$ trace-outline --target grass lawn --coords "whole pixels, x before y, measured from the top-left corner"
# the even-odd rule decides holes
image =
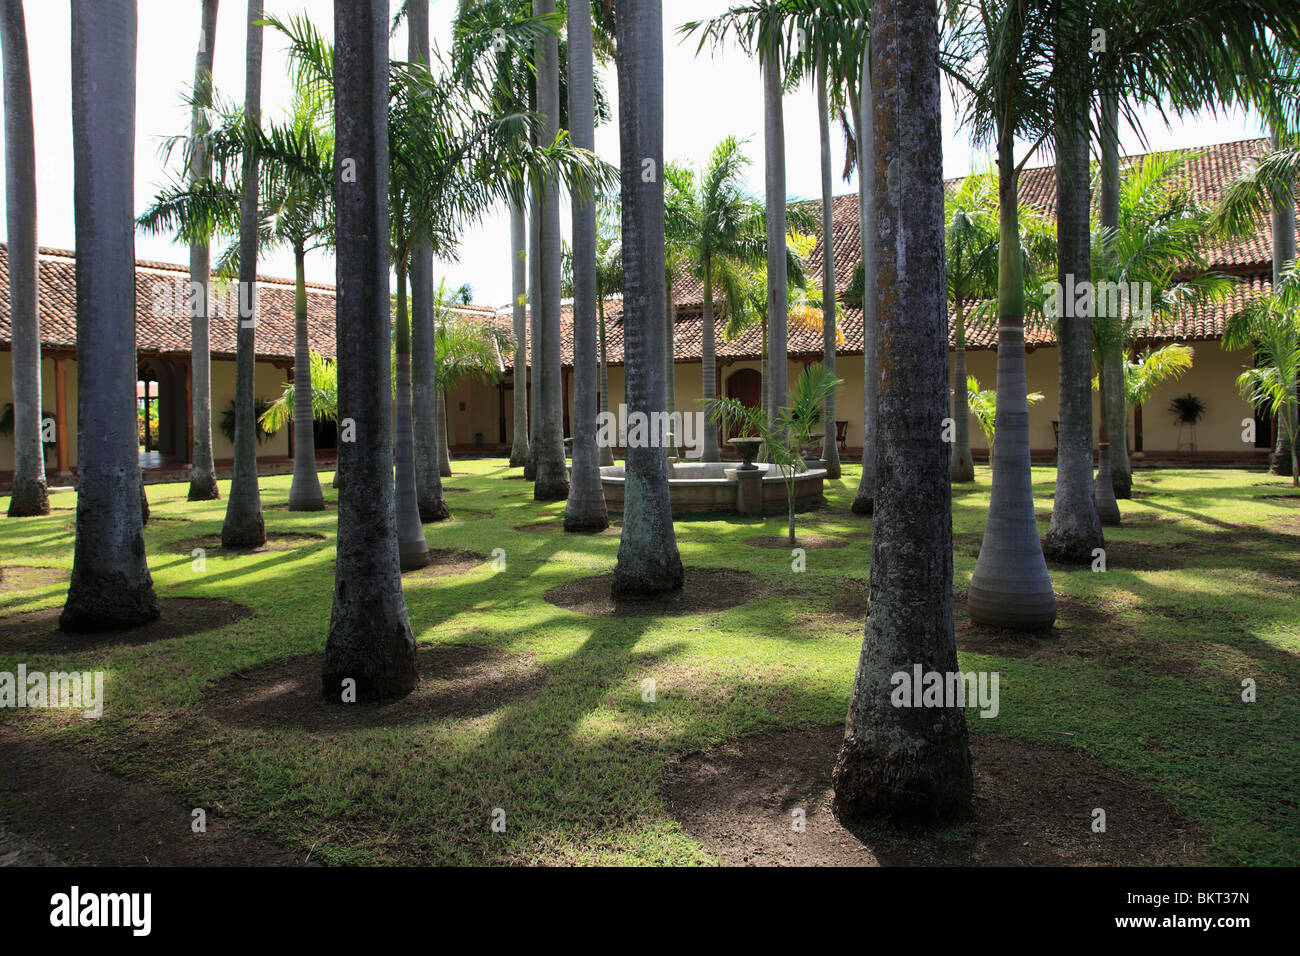
[[[201,568],[191,550],[220,529],[226,502],[188,503],[185,484],[148,486],[153,516],[145,537],[159,598],[218,598],[243,604],[254,613],[219,627],[151,643],[122,643],[68,652],[13,636],[0,640],[0,670],[105,670],[105,716],[92,721],[66,711],[0,710],[0,724],[73,753],[118,776],[151,781],[190,807],[211,807],[240,828],[326,863],[704,863],[716,859],[682,827],[663,797],[664,778],[675,758],[772,732],[831,726],[843,720],[862,637],[863,584],[869,569],[869,521],[848,513],[859,469],[828,485],[828,508],[800,516],[801,531],[848,542],[845,547],[808,549],[803,573],[794,571],[788,550],[754,547],[748,539],[782,533],[784,517],[681,520],[676,533],[686,567],[744,570],[759,578],[759,598],[730,609],[671,617],[591,615],[561,609],[543,597],[552,587],[613,570],[619,538],[516,529],[561,517],[564,503],[539,505],[501,460],[457,461],[448,496],[455,520],[425,526],[430,548],[476,552],[483,560],[460,558],[455,575],[408,575],[407,603],[422,655],[460,684],[448,690],[426,676],[412,704],[362,722],[332,722],[274,700],[276,667],[322,650],[331,611],[336,492],[325,487],[331,510],[313,515],[286,511],[289,475],[261,481],[268,531],[291,535],[271,551],[229,556],[210,543]],[[976,484],[954,490],[954,548],[961,666],[1000,673],[1000,713],[992,720],[968,711],[971,733],[1079,749],[1165,799],[1201,829],[1211,863],[1300,863],[1300,502],[1283,479],[1230,470],[1138,471],[1122,528],[1107,529],[1107,570],[1052,568],[1061,611],[1054,636],[1030,642],[970,627],[963,609],[988,504],[990,471],[980,467]],[[14,615],[61,606],[72,561],[75,495],[62,493],[45,519],[0,519],[0,630]],[[1054,470],[1034,469],[1040,526],[1046,532]],[[46,572],[15,576],[17,565],[65,569],[63,582]],[[1257,703],[1240,700],[1246,677],[1258,684]],[[489,826],[496,808],[505,810],[505,833]],[[244,686],[269,688],[263,698],[240,697]],[[504,549],[505,570],[492,567],[494,549]]]

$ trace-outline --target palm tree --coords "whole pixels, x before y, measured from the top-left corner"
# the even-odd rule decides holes
[[[996,408],[997,394],[995,389],[983,389],[975,375],[968,375],[965,380],[966,402],[967,406],[985,434],[988,446],[992,448],[996,427]],[[1042,401],[1045,396],[1039,392],[1030,392],[1026,397],[1028,406],[1032,407]]]
[[[573,357],[574,399],[571,485],[563,523],[566,531],[600,531],[609,526],[596,441],[597,392],[599,387],[597,361],[596,218],[595,195],[575,193],[572,198],[572,216],[575,296],[573,306]],[[590,4],[571,0],[567,7],[568,33],[568,115],[572,141],[576,147],[594,151],[594,60]]]
[[[1093,304],[1088,296],[1063,302],[1056,320],[1058,371],[1058,407],[1057,478],[1050,525],[1043,546],[1045,552],[1062,561],[1084,564],[1094,561],[1095,551],[1105,543],[1094,494],[1093,473],[1091,370]],[[1090,198],[1088,106],[1092,92],[1088,55],[1091,23],[1079,2],[1062,3],[1053,36],[1052,119],[1056,156],[1057,230],[1057,277],[1061,288],[1072,290],[1077,282],[1091,282]]]
[[[943,277],[944,231],[937,12],[933,0],[878,0],[874,6],[872,86],[878,90],[876,165],[879,221],[893,223],[904,241],[879,243],[881,286],[891,292],[880,300],[880,364],[892,372],[881,379],[878,447],[881,461],[872,528],[870,598],[865,637],[849,707],[846,735],[833,772],[835,816],[848,827],[879,817],[931,820],[968,813],[973,785],[964,709],[953,701],[920,711],[894,705],[893,675],[913,669],[949,675],[957,671],[952,594],[953,576],[949,444],[937,439],[948,411],[947,300]]]
[[[512,439],[509,463],[511,467],[523,467],[529,458],[528,380],[526,288],[527,248],[525,211],[521,203],[512,203],[510,209],[512,296],[512,325],[515,342],[513,363],[514,403]]]
[[[876,230],[876,178],[872,172],[877,156],[874,131],[874,94],[872,84],[872,48],[868,40],[861,57],[859,95],[856,112],[859,183],[859,211],[863,274],[864,278],[862,304],[864,355],[863,387],[864,395],[864,439],[860,480],[851,509],[854,513],[872,516],[877,486],[877,472],[879,417],[878,413],[880,380],[879,367],[878,266],[878,238]]]
[[[703,284],[702,349],[702,395],[705,403],[716,397],[716,297],[721,296],[724,311],[742,307],[748,274],[763,263],[765,254],[763,203],[747,191],[745,184],[749,160],[742,141],[730,135],[717,144],[703,170],[681,169],[675,173],[675,185],[667,209],[668,231],[677,235],[683,270],[691,273]],[[712,463],[720,460],[717,436],[713,429],[705,429],[701,460]]]
[[[334,0],[335,50],[333,61],[336,133],[337,297],[339,399],[343,416],[355,422],[355,440],[340,445],[339,529],[333,607],[322,672],[322,690],[328,700],[341,701],[346,690],[353,690],[357,701],[382,700],[407,695],[417,683],[416,647],[404,600],[397,543],[392,473],[389,287],[388,119],[389,85],[387,0],[360,6],[348,0]],[[343,177],[342,157],[356,160],[347,177]]]
[[[608,358],[606,312],[606,301],[613,294],[622,293],[624,285],[621,236],[619,232],[619,216],[615,203],[607,198],[597,204],[596,237],[596,268],[595,275],[599,330],[600,357],[599,407],[601,412],[609,412]],[[605,466],[614,465],[613,450],[610,444],[602,443],[599,450],[600,464]]]
[[[79,470],[74,566],[59,626],[70,631],[96,631],[134,627],[158,618],[159,609],[146,559],[140,506],[141,476],[138,460],[136,401],[135,266],[132,221],[134,158],[137,11],[133,0],[74,0],[71,10],[72,91],[77,317]]]
[[[14,517],[49,514],[42,442],[38,240],[37,235],[34,134],[31,86],[24,13],[21,0],[5,0],[0,15],[0,47],[3,57],[3,96],[5,108],[5,168],[13,393],[14,471],[8,515]]]
[[[189,283],[192,299],[191,314],[191,403],[193,442],[188,501],[215,500],[221,496],[216,477],[212,445],[211,368],[209,338],[209,303],[210,259],[208,239],[202,236],[193,236],[190,241]],[[189,165],[189,179],[192,187],[199,187],[210,178],[211,171],[203,140],[206,132],[205,109],[211,103],[213,65],[219,0],[203,0],[200,35],[196,57],[191,126],[191,153]]]
[[[649,414],[664,409],[665,391],[662,373],[665,354],[664,315],[664,185],[661,175],[643,176],[643,168],[663,171],[663,16],[661,0],[640,0],[636,3],[620,2],[615,5],[620,139],[622,228],[625,287],[624,303],[626,399],[629,413]],[[652,442],[627,448],[623,527],[612,587],[614,598],[647,598],[681,589],[684,575],[673,528],[665,449]]]
[[[237,417],[232,480],[222,532],[222,546],[226,548],[254,548],[266,543],[266,535],[258,484],[256,442],[255,393],[256,272],[259,234],[258,200],[259,190],[258,159],[256,149],[249,149],[244,155],[239,237],[239,315],[236,336],[236,395]],[[244,119],[250,140],[256,135],[260,121],[262,50],[262,0],[248,0]]]
[[[1285,431],[1290,458],[1289,469],[1293,487],[1300,486],[1300,466],[1297,462],[1297,451],[1300,429],[1297,425],[1297,377],[1300,373],[1300,273],[1294,258],[1282,272],[1268,295],[1258,297],[1231,316],[1225,325],[1223,348],[1234,350],[1250,346],[1254,349],[1255,365],[1245,370],[1236,381],[1243,398],[1255,406],[1268,406],[1279,423],[1279,431]]]
[[[1051,105],[1043,105],[1043,91],[1050,88],[1051,61],[1044,38],[1051,36],[1052,16],[1026,0],[980,0],[972,11],[972,25],[957,48],[977,73],[970,77],[956,76],[970,91],[969,111],[977,136],[991,137],[996,144],[999,185],[999,234],[997,426],[991,455],[993,482],[986,531],[968,593],[968,612],[976,623],[1033,630],[1050,626],[1056,616],[1056,603],[1035,520],[1030,464],[1026,378],[1024,269],[1019,247],[1018,170],[1014,152],[1017,135],[1027,130],[1047,128]]]

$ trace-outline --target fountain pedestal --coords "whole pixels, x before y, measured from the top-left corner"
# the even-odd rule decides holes
[[[737,468],[734,473],[738,483],[736,497],[736,509],[738,513],[747,515],[763,513],[763,489],[762,482],[765,472],[756,468],[748,471]]]

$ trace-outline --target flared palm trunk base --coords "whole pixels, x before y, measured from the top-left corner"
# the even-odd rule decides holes
[[[919,710],[916,735],[899,736],[894,745],[878,736],[846,736],[832,774],[834,793],[832,808],[835,817],[849,829],[875,821],[886,820],[907,823],[926,823],[962,819],[969,815],[972,795],[972,776],[966,731],[935,737],[932,728],[934,714]]]
[[[81,633],[94,633],[134,628],[157,620],[160,612],[151,577],[146,570],[143,582],[119,572],[92,573],[75,570],[69,589],[67,601],[60,615],[59,626],[65,631]]]

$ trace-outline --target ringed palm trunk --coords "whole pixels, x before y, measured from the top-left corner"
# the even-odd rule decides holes
[[[949,444],[937,439],[947,415],[948,360],[947,295],[945,280],[942,151],[936,13],[933,0],[877,0],[873,15],[880,163],[865,167],[870,174],[888,169],[877,181],[879,229],[892,228],[892,241],[881,244],[879,260],[881,389],[878,451],[881,464],[871,542],[870,600],[863,645],[849,706],[845,738],[833,771],[833,813],[847,826],[879,818],[928,821],[968,814],[973,785],[964,708],[950,700],[939,706],[901,707],[895,704],[892,674],[957,673],[952,592],[953,576]]]
[[[575,194],[572,199],[574,400],[571,484],[563,523],[566,531],[600,531],[609,526],[596,443],[596,423],[598,380],[597,360],[596,223],[594,199]],[[569,68],[568,72],[569,116],[572,141],[576,147],[594,151],[594,85],[591,10],[589,4],[570,2],[567,6]]]
[[[419,517],[422,522],[442,521],[449,516],[442,485],[438,456],[434,383],[436,367],[433,292],[433,252],[428,241],[417,240],[411,253],[409,272],[411,288],[411,336],[412,420],[415,488]],[[428,0],[408,0],[408,60],[427,64],[429,57]]]
[[[74,566],[59,626],[68,631],[98,631],[137,626],[156,619],[160,613],[146,559],[140,503],[141,479],[137,445],[134,227],[133,198],[137,13],[134,0],[74,0],[71,9],[71,40],[78,367],[78,480]]]
[[[675,411],[675,309],[673,301],[673,285],[670,275],[665,288],[665,343],[665,408],[669,430],[668,455],[673,458],[681,458],[679,443],[681,437],[673,427],[673,415]]]
[[[394,474],[397,532],[401,571],[414,570],[428,565],[430,561],[427,544],[421,522],[416,492],[411,387],[411,340],[407,302],[407,270],[404,262],[397,265],[396,376],[395,428],[394,432],[395,468]]]
[[[712,265],[710,256],[706,253],[703,260],[704,286],[704,301],[703,305],[701,366],[702,370],[702,395],[706,401],[717,397],[717,378],[716,335],[712,280]],[[710,462],[720,462],[717,429],[710,425],[704,429],[701,461]]]
[[[1120,499],[1131,499],[1132,473],[1127,448],[1127,418],[1125,405],[1122,336],[1105,337],[1101,371],[1103,423],[1109,445],[1113,497]],[[1100,221],[1103,229],[1115,230],[1119,228],[1121,178],[1120,174],[1118,129],[1119,103],[1116,93],[1103,93],[1100,97],[1101,116],[1100,121]],[[1122,318],[1116,315],[1111,321],[1119,322]]]
[[[530,192],[529,213],[529,239],[528,262],[529,286],[527,314],[529,329],[529,353],[530,363],[528,371],[532,386],[528,394],[529,406],[529,442],[524,474],[526,480],[536,481],[539,440],[541,396],[541,384],[540,380],[542,327],[541,286],[541,213],[537,190],[535,185]]]
[[[222,533],[222,547],[227,548],[255,548],[265,543],[266,535],[257,474],[257,423],[255,419],[255,392],[256,273],[258,248],[258,158],[250,151],[244,163],[240,212],[238,321],[236,337],[236,420],[233,474]],[[260,122],[260,102],[262,55],[262,0],[248,0],[245,118],[254,127]]]
[[[787,372],[788,350],[787,327],[788,313],[786,183],[784,127],[782,93],[782,67],[779,48],[775,44],[768,50],[763,66],[764,96],[764,135],[766,200],[765,204],[769,335],[769,370],[771,382],[769,392],[769,415],[774,417],[778,408],[786,403],[788,395]]]
[[[1277,288],[1285,265],[1296,258],[1295,204],[1293,200],[1274,204],[1271,217],[1273,262],[1272,273],[1273,289]],[[1293,465],[1296,456],[1286,427],[1279,422],[1277,444],[1271,456],[1270,469],[1272,474],[1299,477]],[[1273,134],[1274,143],[1279,147],[1283,144],[1282,129],[1275,128]],[[1290,416],[1295,425],[1297,411],[1293,408],[1281,413]],[[1291,383],[1291,393],[1296,391],[1296,381]]]
[[[972,482],[975,477],[970,438],[970,418],[965,347],[965,302],[959,297],[955,303],[955,337],[952,412],[954,424],[954,443],[950,476],[951,482]]]
[[[563,500],[569,491],[564,444],[560,314],[561,302],[561,244],[558,182],[547,182],[539,198],[541,207],[540,230],[540,355],[537,367],[537,382],[540,387],[534,492],[535,500]],[[559,130],[559,58],[558,37],[549,33],[543,42],[538,72],[538,104],[544,123],[542,134],[546,143],[554,142]],[[555,0],[533,0],[534,16],[549,16],[555,13]]]
[[[335,0],[336,165],[347,157],[356,159],[355,182],[342,183],[336,166],[338,379],[340,416],[356,421],[355,441],[341,444],[337,560],[332,612],[322,672],[322,690],[327,700],[341,702],[346,688],[354,689],[357,701],[393,699],[409,693],[417,683],[416,649],[402,590],[394,508],[391,451],[391,388],[389,346],[388,99],[388,0],[365,4]]]
[[[208,241],[191,241],[189,271],[191,303],[191,403],[193,440],[188,501],[215,500],[221,497],[216,477],[212,443],[211,404],[211,365],[209,339],[210,313],[209,287],[210,277],[210,254]],[[203,0],[200,37],[195,66],[195,92],[205,100],[210,97],[219,0]],[[191,184],[210,179],[210,164],[200,134],[202,111],[196,106],[192,112],[192,145],[189,174]]]
[[[440,472],[443,477],[450,477],[452,473],[449,450],[450,444],[448,414],[448,402],[445,388],[438,389],[435,402],[437,421],[438,460]]]
[[[598,300],[599,318],[600,352],[600,411],[607,414],[610,408],[609,395],[607,347],[607,333],[603,297]],[[601,443],[599,447],[599,458],[601,466],[611,466],[615,463],[611,444]]]
[[[37,236],[34,131],[30,73],[24,14],[21,0],[4,0],[0,16],[0,46],[3,59],[3,94],[5,113],[5,175],[12,361],[14,470],[8,516],[13,517],[49,514],[42,436],[38,240]]]
[[[823,364],[832,375],[836,369],[837,352],[836,331],[836,295],[833,220],[833,195],[827,79],[824,64],[817,69],[817,94],[820,152],[822,201],[823,297]],[[825,463],[828,478],[837,480],[841,476],[836,423],[836,396],[833,391],[827,398],[824,408],[824,437],[822,457]]]
[[[289,494],[288,507],[290,511],[318,511],[324,509],[324,498],[316,468],[310,353],[309,349],[305,279],[305,250],[300,242],[295,244],[295,289],[294,454],[293,475]]]
[[[1091,280],[1090,239],[1089,141],[1086,97],[1078,110],[1066,109],[1056,120],[1058,281],[1064,293],[1057,323],[1059,402],[1059,432],[1056,487],[1050,525],[1043,547],[1045,552],[1058,560],[1084,565],[1094,560],[1094,550],[1105,547],[1093,489],[1092,410],[1091,371],[1092,342],[1091,325],[1093,307],[1088,297],[1076,299],[1073,291]],[[1064,23],[1057,53],[1058,69],[1087,59],[1086,44],[1079,56],[1078,28]]]
[[[664,332],[664,201],[662,176],[645,183],[641,173],[643,159],[653,160],[655,170],[663,169],[663,16],[661,0],[642,0],[636,3],[616,3],[615,12],[618,43],[616,59],[618,85],[624,270],[625,398],[629,414],[649,415],[665,406],[665,385],[663,374],[666,346]],[[666,450],[651,443],[628,443],[623,527],[612,586],[614,598],[649,598],[682,588],[684,574],[675,538],[669,492]]]
[[[870,43],[864,53],[858,128],[859,160],[859,201],[861,244],[864,269],[864,283],[862,307],[864,334],[864,441],[860,482],[851,509],[855,513],[869,515],[873,514],[877,480],[877,447],[879,375],[878,359],[877,268],[876,180],[874,170],[876,164],[874,138],[874,100],[872,84]]]
[[[992,488],[985,533],[967,596],[970,619],[981,624],[1027,630],[1048,628],[1056,618],[1056,603],[1035,520],[1030,460],[1024,328],[1024,290],[1019,238],[1017,180],[1011,135],[1000,133],[998,150],[1000,243],[998,305],[998,344],[995,431],[991,452]]]
[[[513,430],[509,463],[511,467],[523,467],[529,456],[528,380],[526,296],[526,236],[525,213],[521,204],[512,203],[510,210],[512,283],[512,323],[515,342],[513,370],[514,385]]]

